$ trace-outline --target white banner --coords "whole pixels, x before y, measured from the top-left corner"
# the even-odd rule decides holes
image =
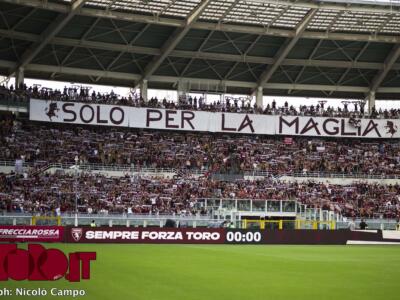
[[[308,117],[280,116],[276,118],[276,135],[297,135],[304,136],[345,137],[368,138],[400,138],[400,120],[396,119],[358,119],[357,126],[351,125],[348,118],[320,117]]]
[[[187,110],[173,110],[154,108],[140,108],[125,106],[95,104],[72,102],[61,102],[31,99],[30,104],[30,120],[59,123],[83,124],[92,125],[171,130],[218,132],[265,135],[286,135],[336,137],[373,138],[400,138],[400,120],[394,119],[387,120],[375,119],[362,119],[350,124],[349,118],[285,116],[279,116],[251,114],[195,111]]]

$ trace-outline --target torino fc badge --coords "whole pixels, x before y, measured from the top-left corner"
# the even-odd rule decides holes
[[[83,230],[81,229],[83,228],[72,228],[71,233],[72,236],[75,241],[77,242],[81,239]]]

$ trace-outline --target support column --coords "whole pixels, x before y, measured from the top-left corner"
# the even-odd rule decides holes
[[[15,89],[18,89],[21,85],[22,84],[23,86],[24,82],[24,68],[18,68],[18,69],[15,76]]]
[[[145,103],[146,102],[148,101],[148,82],[147,80],[143,80],[140,84],[140,93],[141,97]]]
[[[179,99],[186,94],[186,87],[184,83],[185,82],[179,81],[178,82],[177,89],[178,99]]]
[[[262,86],[258,86],[256,92],[256,103],[257,107],[262,108],[263,108],[263,88]]]
[[[375,105],[375,92],[371,91],[368,95],[367,97],[368,103],[368,109],[370,115],[372,111],[372,109]]]

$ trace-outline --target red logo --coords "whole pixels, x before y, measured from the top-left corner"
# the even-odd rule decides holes
[[[71,233],[72,236],[75,241],[77,242],[81,239],[82,235],[82,230],[83,232],[82,228],[72,228]]]
[[[64,277],[71,282],[78,282],[82,279],[86,280],[90,279],[90,262],[96,259],[96,252],[81,252],[69,253],[68,257],[61,251],[57,249],[46,249],[42,246],[37,244],[29,244],[28,250],[18,249],[16,244],[4,244],[0,246],[0,281],[6,281],[10,279],[18,281],[24,280],[37,281],[53,281]]]

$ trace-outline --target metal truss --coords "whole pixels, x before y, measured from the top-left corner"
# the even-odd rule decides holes
[[[97,79],[100,78],[107,78],[131,82],[139,80],[142,77],[138,74],[131,74],[127,73],[103,71],[90,69],[76,68],[49,65],[29,64],[25,67],[25,71],[29,71],[45,73],[57,73],[71,75],[79,75]],[[149,82],[155,82],[176,84],[180,81],[188,83],[193,86],[199,85],[200,84],[229,87],[237,87],[250,89],[254,89],[257,85],[253,82],[241,81],[195,78],[153,75],[149,77]],[[290,90],[315,91],[359,93],[366,93],[369,91],[369,87],[354,86],[345,86],[323,85],[307,84],[285,83],[266,83],[262,88],[273,90]],[[376,93],[400,93],[400,87],[379,87]],[[0,68],[7,68],[11,69],[16,67],[16,63],[8,61],[0,60]]]
[[[71,4],[68,8],[69,8],[68,12],[64,15],[59,15],[46,29],[41,35],[39,41],[31,46],[31,47],[24,52],[19,62],[17,67],[11,72],[9,76],[14,75],[17,70],[23,68],[32,61],[39,52],[48,44],[50,40],[58,34],[61,30],[73,17],[80,8],[84,5],[87,0],[74,0]]]
[[[6,25],[0,31],[0,39],[7,39],[8,44],[0,52],[12,53],[19,61],[6,69],[12,74],[24,67],[30,71],[49,73],[52,79],[61,73],[71,74],[79,69],[73,67],[90,59],[94,70],[82,68],[82,73],[97,82],[102,78],[142,81],[176,82],[181,79],[190,82],[211,82],[219,86],[223,85],[255,89],[259,86],[270,89],[306,90],[318,90],[330,95],[335,92],[386,93],[398,93],[398,88],[380,87],[392,69],[398,77],[400,65],[397,61],[400,57],[400,6],[309,1],[305,0],[93,0],[0,0],[2,2],[32,7],[28,13],[19,17],[17,22],[8,24],[7,11],[0,11],[0,20]],[[174,27],[174,31],[161,48],[137,46],[137,42],[152,24]],[[43,9],[60,13],[40,35],[23,32],[23,24]],[[56,36],[75,15],[94,17],[93,21],[79,39]],[[252,50],[265,35],[287,38],[274,57],[252,56]],[[360,59],[373,42],[393,43],[393,48],[384,63],[368,62]],[[202,40],[197,51],[176,50],[176,46],[186,37],[191,29],[208,30],[207,35]],[[286,57],[300,39],[318,39],[318,43],[308,59],[295,59]],[[314,89],[306,83],[318,77],[327,85],[319,85]],[[111,33],[120,43],[103,42],[100,38]],[[106,18],[109,24],[102,32],[97,32],[98,23]],[[173,76],[154,76],[155,71],[165,68]],[[335,53],[342,57],[341,61],[328,60],[323,57]],[[331,40],[328,51],[320,51],[323,40]],[[218,53],[219,49],[228,45],[234,54]],[[288,83],[270,83],[272,76],[278,76]],[[206,72],[216,79],[206,79],[188,78],[194,75],[207,76]],[[363,86],[353,86],[351,91],[347,85],[359,81]],[[124,68],[134,70],[135,75],[119,71]],[[358,53],[345,49],[356,45]],[[237,81],[233,79],[245,78],[255,82]],[[47,70],[34,62],[46,63]],[[53,63],[47,63],[45,57],[52,57]],[[135,37],[124,35],[127,29]],[[218,30],[218,37],[209,43]],[[126,25],[122,24],[117,21],[127,21]],[[350,41],[347,45],[339,41]],[[27,51],[21,51],[21,47],[26,47]]]
[[[394,63],[400,58],[400,44],[395,44],[397,45],[394,45],[384,64],[384,68],[381,70],[379,72],[374,78],[370,87],[369,93],[375,93],[386,77],[388,73],[393,67]]]
[[[316,9],[311,9],[307,14],[301,21],[296,28],[296,35],[292,39],[288,40],[283,44],[274,58],[274,62],[270,65],[267,68],[260,76],[258,82],[257,87],[261,87],[269,81],[282,62],[293,48],[302,35],[308,25],[318,10]]]
[[[140,81],[141,82],[148,79],[159,67],[162,63],[170,54],[175,48],[178,44],[185,36],[191,28],[192,24],[197,20],[203,11],[207,6],[211,0],[202,0],[198,5],[198,6],[193,9],[187,17],[185,22],[186,24],[183,28],[179,28],[175,30],[171,37],[167,40],[163,46],[162,46],[160,55],[155,57],[146,67]]]
[[[56,37],[51,40],[50,44],[62,46],[73,47],[72,52],[79,48],[86,48],[109,51],[115,51],[123,53],[130,53],[157,56],[161,55],[161,50],[156,48],[135,46],[136,38],[131,41],[126,45],[115,44],[95,41],[86,40],[88,30],[84,36],[80,39],[62,38]],[[320,40],[314,49],[312,54],[309,59],[283,59],[282,65],[292,66],[315,67],[347,68],[370,69],[380,70],[384,68],[384,64],[380,63],[360,61],[356,59],[345,61],[322,60],[323,56],[339,51],[345,51],[343,47],[335,49],[317,56],[315,54],[323,40]],[[203,41],[198,51],[194,51],[174,50],[170,52],[170,57],[188,58],[192,60],[197,59],[219,60],[235,62],[240,62],[264,64],[273,64],[274,58],[247,55],[253,46],[254,48],[254,43],[251,44],[246,52],[242,54],[231,54],[208,52],[204,52],[204,48],[213,33],[211,31]],[[41,39],[39,35],[10,30],[0,29],[0,36],[8,38],[12,40],[21,41],[37,42]],[[145,26],[138,34],[137,38],[144,34],[149,25]],[[400,63],[394,63],[392,69],[396,70],[400,69]],[[61,64],[62,66],[72,53],[70,52]],[[369,44],[365,43],[363,53]]]
[[[197,21],[192,24],[192,28],[197,29],[227,31],[287,37],[294,38],[296,26],[304,17],[310,9],[318,9],[318,13],[310,23],[303,35],[304,38],[383,42],[392,43],[400,43],[400,11],[399,6],[387,6],[325,3],[313,1],[255,0],[250,1],[240,0],[212,0],[209,7],[200,14]],[[170,26],[182,28],[186,26],[186,19],[201,0],[151,0],[147,1],[135,0],[89,0],[85,6],[77,11],[80,15]],[[68,13],[68,1],[64,0],[65,4],[46,0],[0,0],[0,1],[56,11],[62,13]]]

